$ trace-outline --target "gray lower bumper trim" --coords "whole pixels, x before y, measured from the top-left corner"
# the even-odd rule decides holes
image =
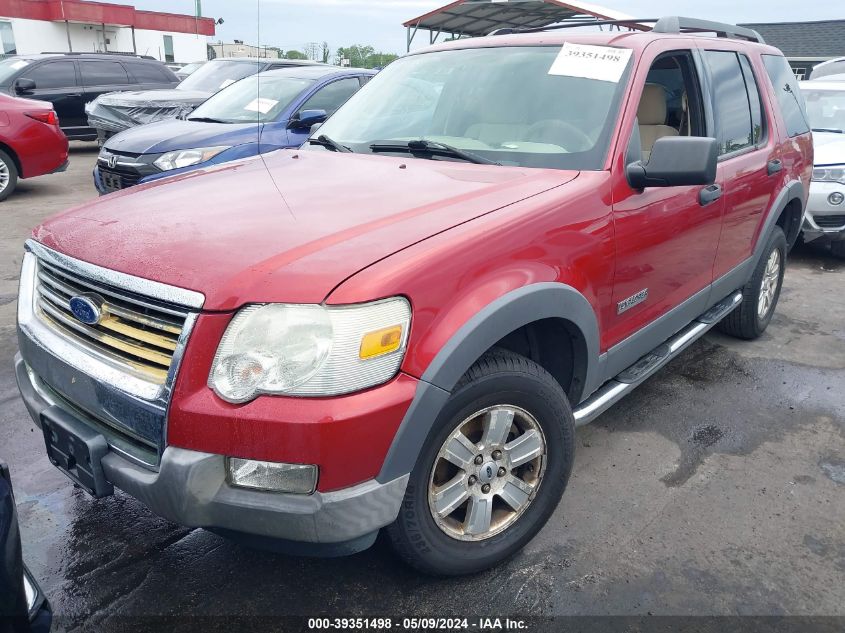
[[[145,468],[112,451],[103,458],[102,463],[107,479],[115,486],[147,505],[153,512],[177,523],[191,527],[217,528],[266,537],[313,543],[341,543],[369,534],[393,522],[398,514],[408,479],[408,474],[384,483],[371,480],[339,491],[301,495],[255,491],[231,487],[226,481],[224,456],[197,452],[170,446],[165,449],[157,472]],[[37,421],[41,411],[50,406],[35,390],[24,367],[22,358],[18,355],[15,360],[17,376],[22,397],[33,419]]]

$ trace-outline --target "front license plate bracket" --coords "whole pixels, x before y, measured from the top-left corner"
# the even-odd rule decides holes
[[[101,462],[109,450],[105,437],[56,405],[44,410],[41,414],[42,429],[49,459],[55,466],[85,491],[97,498],[102,498],[113,494],[114,490],[113,486],[105,477]]]

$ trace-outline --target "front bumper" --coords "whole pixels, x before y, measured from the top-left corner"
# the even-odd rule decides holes
[[[105,476],[113,485],[139,500],[157,514],[182,525],[297,542],[332,545],[364,540],[365,545],[371,543],[378,529],[391,523],[398,514],[408,479],[407,475],[382,484],[373,479],[338,491],[299,495],[256,491],[232,487],[227,483],[224,456],[168,446],[163,452],[157,471],[142,466],[112,450],[101,460]],[[34,422],[40,427],[42,411],[57,404],[42,387],[19,354],[15,358],[16,377],[23,400]]]
[[[845,195],[845,186],[837,183],[821,182],[814,181],[811,184],[803,228],[804,237],[805,241],[811,241],[823,237],[833,241],[845,239],[845,202],[834,206],[829,200],[830,195],[835,192],[839,192]]]

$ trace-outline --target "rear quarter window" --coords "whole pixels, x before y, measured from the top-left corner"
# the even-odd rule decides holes
[[[793,71],[784,57],[773,55],[762,55],[763,62],[774,89],[778,104],[786,126],[788,136],[792,137],[808,133],[810,129],[806,113],[806,106]]]

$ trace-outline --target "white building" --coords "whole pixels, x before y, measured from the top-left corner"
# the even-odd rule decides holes
[[[208,44],[213,50],[217,58],[234,57],[268,58],[275,59],[280,57],[280,51],[276,48],[270,48],[266,46],[257,46],[246,44],[242,41],[236,40],[232,43],[226,43],[220,42]]]
[[[4,54],[29,54],[45,52],[127,52],[151,56],[166,62],[186,63],[207,59],[207,38],[215,34],[215,24],[213,19],[188,15],[136,10],[133,6],[88,2],[81,0],[5,0],[0,3],[0,40]]]

